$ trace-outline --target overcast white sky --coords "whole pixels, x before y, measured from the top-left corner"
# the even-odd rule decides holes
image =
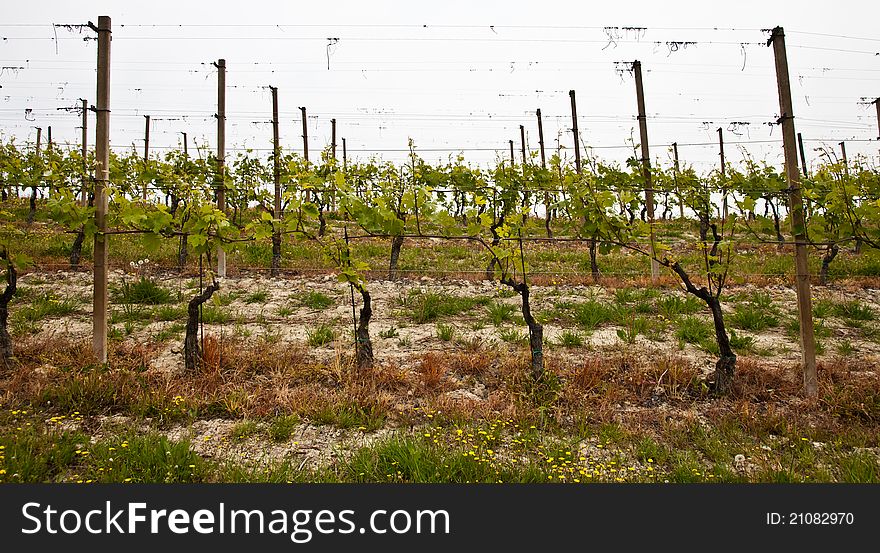
[[[547,149],[572,145],[568,89],[576,89],[581,138],[605,159],[622,160],[628,155],[627,140],[638,135],[633,77],[615,71],[615,61],[642,60],[653,158],[668,161],[668,143],[678,141],[682,159],[704,172],[718,161],[716,145],[690,145],[717,141],[716,127],[724,127],[727,142],[750,141],[749,152],[775,163],[782,159],[779,128],[766,125],[779,115],[772,52],[761,29],[781,25],[786,29],[797,127],[812,148],[848,140],[847,153],[878,156],[876,110],[859,99],[880,97],[880,3],[867,1],[611,2],[460,1],[408,2],[377,1],[291,2],[247,1],[177,2],[44,1],[6,2],[0,8],[0,133],[21,142],[35,140],[35,126],[52,127],[55,141],[79,143],[78,116],[56,108],[78,105],[78,97],[94,102],[96,44],[93,33],[54,28],[52,24],[81,24],[106,14],[112,16],[111,141],[114,148],[143,147],[144,113],[152,116],[151,148],[157,155],[180,143],[182,131],[210,149],[215,146],[216,74],[211,61],[227,59],[228,157],[234,157],[236,147],[271,149],[271,100],[266,84],[279,87],[281,137],[284,148],[301,148],[300,105],[309,107],[310,149],[314,156],[329,140],[331,117],[337,118],[339,138],[346,136],[350,157],[365,157],[376,151],[387,159],[400,160],[411,136],[425,159],[445,158],[461,150],[475,164],[507,156],[509,138],[519,147],[519,124],[525,124],[530,148],[538,148],[535,109],[542,108]],[[609,27],[647,27],[647,31],[608,32]],[[736,145],[726,147],[729,161],[742,159]],[[670,52],[670,41],[697,43]]]

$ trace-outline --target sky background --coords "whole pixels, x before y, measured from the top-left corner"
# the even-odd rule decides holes
[[[817,160],[819,147],[834,148],[844,139],[850,158],[862,153],[880,163],[876,109],[865,102],[880,96],[880,2],[572,2],[468,1],[200,2],[77,2],[55,1],[7,2],[0,9],[0,134],[19,143],[35,141],[36,127],[51,127],[55,142],[80,143],[80,116],[68,110],[84,97],[94,104],[96,47],[93,31],[52,26],[96,22],[99,15],[112,16],[111,85],[111,146],[143,150],[144,114],[151,114],[151,152],[158,156],[180,145],[185,130],[193,156],[216,146],[216,71],[211,63],[222,57],[227,61],[227,160],[248,147],[267,157],[272,145],[270,84],[279,88],[281,142],[284,150],[302,151],[300,106],[307,106],[311,158],[330,141],[330,118],[337,118],[338,136],[347,138],[349,159],[364,159],[374,154],[395,162],[405,158],[410,136],[423,158],[433,162],[462,152],[468,161],[482,165],[509,156],[508,140],[514,139],[519,161],[519,125],[525,125],[529,150],[538,150],[535,108],[542,108],[547,156],[559,146],[563,156],[573,157],[569,89],[576,89],[581,140],[600,158],[621,162],[632,154],[631,140],[638,142],[634,80],[617,62],[642,61],[652,158],[661,163],[670,163],[669,143],[678,142],[681,159],[703,173],[718,165],[717,128],[724,128],[727,160],[738,163],[745,149],[754,157],[776,164],[782,163],[781,130],[774,123],[779,112],[772,52],[761,29],[780,25],[785,27],[797,127],[807,141],[808,159]],[[94,114],[90,114],[90,141],[94,140]]]

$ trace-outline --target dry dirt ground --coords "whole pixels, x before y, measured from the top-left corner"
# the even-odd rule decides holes
[[[223,279],[221,286],[222,304],[213,308],[228,315],[227,323],[204,325],[204,334],[245,345],[267,343],[306,349],[314,359],[331,366],[349,354],[352,313],[350,290],[332,275],[303,278],[240,277]],[[524,335],[526,327],[515,319],[497,326],[490,322],[485,304],[459,314],[420,324],[413,321],[404,301],[417,291],[448,297],[485,297],[487,302],[510,303],[516,318],[519,314],[519,296],[511,296],[495,282],[462,280],[437,280],[427,278],[369,281],[374,313],[370,327],[377,364],[413,370],[428,351],[448,355],[478,347],[496,353],[524,351],[524,347],[502,339],[514,330]],[[171,439],[189,438],[199,455],[243,463],[260,463],[266,460],[293,459],[302,466],[321,466],[395,431],[393,425],[367,431],[299,422],[285,442],[268,441],[262,433],[233,437],[238,421],[210,418],[164,429]],[[551,322],[545,324],[545,342],[559,364],[580,363],[586,355],[611,357],[623,353],[645,359],[676,356],[709,375],[714,365],[714,355],[676,338],[676,323],[666,324],[650,338],[640,334],[629,344],[619,336],[620,325],[607,324],[590,331],[579,329],[576,323]],[[823,323],[830,334],[824,338],[824,360],[850,358],[865,368],[864,377],[877,378],[876,368],[880,365],[880,349],[876,329],[880,315],[880,290],[829,286],[813,288],[815,299],[859,303],[869,307],[878,317],[856,326],[839,317],[827,316]],[[35,340],[88,339],[91,335],[91,275],[85,272],[26,273],[20,280],[20,286],[29,290],[29,297],[43,294],[80,300],[76,310],[68,315],[40,320],[31,331]],[[112,325],[120,340],[154,345],[146,372],[165,376],[183,372],[181,320]],[[752,356],[781,367],[796,367],[800,357],[798,343],[780,324],[760,332],[736,331],[754,339]],[[612,304],[615,291],[595,285],[533,286],[532,307],[534,313],[550,312],[561,303],[579,303],[591,300]],[[493,391],[477,378],[450,376],[444,392],[445,400],[476,405],[490,401]],[[795,291],[783,286],[757,287],[746,285],[729,289],[728,298],[746,297],[757,291],[769,293],[780,320],[795,315]],[[197,292],[198,282],[173,275],[152,275],[159,284],[177,294],[180,306]],[[120,425],[148,424],[118,415],[102,418],[93,439]],[[308,346],[309,337],[321,324],[334,328],[336,337],[331,343],[317,347]],[[303,294],[316,291],[332,298],[333,304],[321,310],[302,305]],[[583,337],[583,346],[566,348],[557,345],[563,332],[574,331]],[[111,272],[111,287],[135,280],[137,276],[117,271]],[[438,337],[437,322],[454,326],[454,338],[445,342]],[[684,413],[666,405],[658,405],[673,417],[700,417],[699,413]],[[394,406],[399,412],[419,407],[418,398]],[[660,295],[686,295],[679,289],[663,289]],[[118,303],[111,306],[112,313],[123,314],[126,308]],[[641,406],[617,405],[620,412],[645,408]],[[732,314],[735,302],[725,303],[725,311]],[[708,314],[702,309],[695,315],[708,321]],[[170,335],[159,341],[157,337],[170,330]],[[255,293],[262,301],[252,301]]]

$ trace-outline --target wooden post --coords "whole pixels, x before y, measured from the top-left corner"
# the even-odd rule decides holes
[[[226,209],[225,186],[225,129],[226,117],[225,113],[226,103],[226,64],[225,59],[219,59],[216,65],[218,72],[217,126],[217,156],[216,193],[217,209],[225,213]],[[226,252],[222,247],[218,246],[216,254],[217,262],[217,273],[219,277],[224,278],[227,272],[226,263]],[[186,133],[184,139],[186,143]]]
[[[343,162],[343,170],[346,171],[347,169],[347,148],[346,139],[344,136],[342,139]]]
[[[145,119],[145,134],[144,157],[144,165],[145,169],[148,168],[149,154],[150,128],[150,115],[144,115]],[[148,182],[143,182],[142,199],[146,201],[148,194]]]
[[[878,140],[880,140],[880,98],[876,98],[873,102],[876,108],[877,113],[878,135]]]
[[[511,167],[515,167],[514,146],[513,140],[509,140],[510,159]]]
[[[783,31],[782,27],[775,27],[767,44],[772,44],[774,51],[784,150],[786,179],[789,187],[789,210],[792,230],[795,240],[796,287],[799,317],[805,394],[811,398],[818,398],[818,389],[814,330],[812,316],[810,278],[807,257],[806,229],[804,219],[802,193],[797,157],[793,108],[791,97],[789,74]]]
[[[95,149],[96,159],[94,200],[95,206],[95,229],[93,253],[94,261],[93,278],[93,351],[98,362],[103,364],[107,362],[108,282],[108,246],[106,232],[106,216],[108,208],[108,195],[106,189],[109,178],[110,77],[111,17],[107,16],[99,16],[97,31],[98,36],[97,67],[96,119],[96,136]]]
[[[678,150],[677,141],[672,144],[673,149],[674,165],[674,175],[676,187],[677,187],[677,179],[679,175],[680,171],[680,167]],[[684,202],[682,197],[680,193],[678,195],[679,200],[680,216],[681,220],[685,218],[684,206]]]
[[[574,140],[576,173],[581,174],[581,162],[578,125],[577,119],[576,100],[575,90],[570,90],[569,93],[571,105],[572,127],[572,131]]]
[[[42,132],[42,128],[40,127],[36,127],[37,133],[35,149],[35,151],[39,156],[40,154],[41,148]]]
[[[654,257],[655,253],[654,242],[654,194],[652,182],[646,115],[641,66],[640,61],[636,60],[632,64],[636,85],[638,116],[640,135],[643,175],[645,183],[645,200],[646,214],[650,229],[651,255],[651,273],[652,281],[656,281],[659,275],[659,264]]]
[[[182,143],[183,141],[183,150],[185,158],[188,158],[188,137],[187,132],[181,132],[183,138]]]
[[[331,121],[331,133],[332,155],[332,159],[334,162],[334,166],[337,158],[336,156],[337,140],[336,123],[336,119],[334,117]],[[336,194],[335,183],[333,186],[333,191],[331,195],[331,208],[334,212],[336,209]]]
[[[52,129],[51,125],[49,125],[47,131],[47,152],[51,152],[51,151],[53,147],[52,134]]]
[[[717,130],[719,139],[720,172],[722,183],[722,218],[725,222],[728,218],[729,212],[727,190],[725,182],[726,176],[726,164],[724,150],[723,129],[719,127]]]
[[[539,107],[536,111],[538,129],[539,145],[540,150],[541,164],[542,168],[546,168],[546,160],[545,155],[544,140],[542,118],[541,110]]]
[[[88,107],[86,99],[81,99],[82,119],[82,135],[81,144],[82,166],[83,173],[81,179],[81,205],[85,208],[88,204],[88,184],[87,180],[88,166],[87,156],[88,152],[88,140],[87,136],[88,118]]]
[[[273,217],[276,221],[273,224],[273,255],[271,267],[271,276],[276,276],[280,267],[280,246],[281,242],[280,225],[277,221],[281,218],[282,197],[281,190],[280,167],[280,159],[281,151],[279,135],[278,97],[277,93],[278,91],[277,87],[270,86],[272,97],[272,103],[273,117],[272,121],[273,135],[273,166],[274,196]]]
[[[526,150],[525,136],[524,125],[520,125],[521,145],[522,163],[524,167],[527,163]]]
[[[307,115],[307,110],[305,106],[300,107],[302,123],[303,156],[304,159],[307,163],[309,160],[308,134]]]
[[[841,158],[844,168],[844,173],[847,177],[849,173],[848,166],[848,162],[845,145],[845,142],[841,141],[839,145],[841,149]]]

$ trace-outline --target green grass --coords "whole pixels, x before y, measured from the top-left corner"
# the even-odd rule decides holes
[[[264,303],[268,300],[269,296],[268,291],[263,290],[259,290],[249,294],[244,297],[244,302],[248,304]]]
[[[478,305],[486,305],[490,298],[480,297],[461,297],[431,292],[420,292],[416,290],[400,301],[401,305],[408,310],[408,316],[415,322],[420,324],[433,322],[440,318],[458,315],[472,309]]]
[[[676,332],[676,336],[680,341],[697,345],[704,343],[713,336],[713,331],[708,322],[693,316],[687,316],[679,319],[676,323],[677,327]]]
[[[502,341],[513,344],[526,344],[528,341],[528,336],[523,332],[521,332],[515,328],[510,327],[499,330],[499,336]]]
[[[19,308],[15,313],[14,320],[31,323],[39,322],[47,318],[63,316],[71,314],[77,309],[78,303],[74,298],[59,298],[54,295],[49,293],[45,293],[33,299],[30,304]]]
[[[738,304],[734,313],[728,317],[729,322],[736,328],[755,332],[759,332],[778,325],[779,323],[778,318],[770,311],[766,307],[762,307],[754,304]]]
[[[852,321],[859,321],[861,322],[874,320],[875,314],[869,306],[857,300],[835,303],[832,309],[833,315]]]
[[[506,322],[510,322],[516,309],[514,305],[497,302],[493,302],[487,306],[490,321],[494,326],[499,326]]]
[[[205,324],[224,324],[233,319],[229,312],[225,309],[221,307],[213,305],[207,305],[202,307],[202,322]]]
[[[168,305],[162,305],[154,308],[151,313],[153,320],[160,321],[177,321],[186,318],[186,308],[182,306]]]
[[[307,344],[313,347],[322,347],[332,342],[336,337],[336,331],[329,325],[322,323],[316,327],[307,331]]]
[[[569,330],[565,330],[560,335],[557,342],[560,346],[568,348],[576,348],[584,346],[584,338],[579,334]]]
[[[456,328],[452,325],[444,323],[437,323],[436,328],[436,332],[438,337],[441,341],[448,342],[452,340],[455,334]]]
[[[117,303],[140,304],[157,305],[171,302],[174,296],[170,290],[164,288],[154,281],[145,277],[143,277],[133,282],[123,281],[121,285],[112,289],[112,298]]]
[[[399,333],[398,329],[394,326],[392,326],[387,329],[379,332],[379,336],[386,339],[391,338],[398,337]]]
[[[300,421],[299,417],[295,415],[278,416],[272,419],[268,426],[267,432],[270,439],[276,442],[283,442],[289,440],[293,434]]]
[[[333,298],[323,293],[315,291],[310,291],[299,295],[298,299],[301,304],[310,309],[317,310],[323,310],[332,306],[335,302]]]
[[[656,305],[659,314],[668,319],[672,319],[681,315],[697,313],[704,309],[705,305],[701,300],[689,295],[683,297],[679,295],[672,295],[663,297],[657,300]]]
[[[577,304],[573,308],[573,312],[574,320],[582,327],[587,330],[593,330],[603,324],[613,322],[619,319],[617,308],[594,300],[590,300],[586,302]]]

